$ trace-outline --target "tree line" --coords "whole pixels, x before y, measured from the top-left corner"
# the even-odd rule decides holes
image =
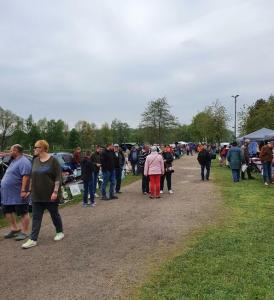
[[[139,144],[147,143],[168,144],[177,141],[184,141],[218,143],[232,140],[233,134],[228,128],[228,124],[230,117],[225,107],[217,100],[193,117],[191,124],[187,125],[179,122],[177,117],[171,112],[171,108],[166,97],[163,97],[149,102],[141,116],[140,125],[136,128],[131,128],[127,122],[115,119],[110,123],[105,122],[99,129],[93,122],[89,122],[85,120],[79,120],[71,130],[61,118],[57,120],[44,118],[35,122],[31,114],[26,120],[22,118],[11,111],[0,107],[0,149],[3,150],[8,148],[11,144],[20,143],[26,149],[31,149],[36,140],[41,139],[46,139],[49,143],[53,151],[76,148],[74,147],[79,146],[85,149],[92,148],[95,144],[103,145],[110,143],[120,143],[133,142]],[[240,127],[241,133],[253,131],[262,127],[274,128],[274,98],[272,95],[268,100],[258,99],[254,105],[243,108],[240,114]]]

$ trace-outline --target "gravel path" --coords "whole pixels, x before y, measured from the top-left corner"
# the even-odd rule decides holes
[[[108,299],[129,299],[132,288],[148,274],[151,267],[160,263],[181,245],[190,233],[216,220],[218,213],[219,201],[212,182],[200,182],[199,177],[199,168],[195,157],[184,157],[175,163],[175,172],[172,179],[173,183],[174,194],[170,195],[165,191],[161,199],[150,199],[140,193],[140,180],[122,189],[122,193],[117,200],[107,202],[98,200],[97,208],[83,208],[79,205],[68,207],[61,210],[65,231],[65,239],[60,242],[53,242],[54,230],[47,213],[44,217],[39,239],[39,246],[24,251],[20,247],[22,243],[11,240],[3,240],[4,228],[0,232],[0,261],[1,299],[89,299],[93,300]]]

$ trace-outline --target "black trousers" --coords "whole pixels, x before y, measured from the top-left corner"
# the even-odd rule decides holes
[[[115,188],[116,192],[116,193],[120,191],[121,186],[122,170],[121,168],[116,168],[115,170],[116,186]]]
[[[171,190],[171,179],[172,173],[170,172],[165,172],[165,174],[161,176],[160,189],[161,190],[163,190],[164,186],[164,182],[166,178],[168,190]]]
[[[204,180],[204,172],[206,168],[206,177],[207,181],[209,179],[210,171],[211,164],[212,163],[208,162],[204,164],[201,164],[201,179]]]
[[[56,233],[63,232],[63,229],[62,220],[58,210],[58,207],[59,203],[57,202],[36,202],[32,203],[32,225],[31,240],[36,241],[37,241],[39,234],[41,226],[44,211],[46,208],[49,212],[51,216],[52,221],[56,229]]]
[[[144,193],[146,193],[144,192],[149,193],[149,176],[145,176],[142,172],[142,192]]]
[[[248,166],[246,170],[247,174],[247,175],[249,179],[252,178],[251,171],[250,167]],[[245,179],[245,172],[242,172],[241,170],[241,178],[244,179]]]

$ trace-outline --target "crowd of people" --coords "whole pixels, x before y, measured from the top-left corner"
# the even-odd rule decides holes
[[[1,181],[1,190],[2,210],[10,226],[10,231],[3,237],[7,239],[12,238],[18,241],[28,239],[22,246],[23,250],[36,246],[42,222],[43,215],[45,210],[49,212],[56,231],[53,241],[61,241],[64,237],[62,219],[59,213],[59,205],[61,198],[61,188],[62,183],[61,168],[57,159],[49,153],[49,144],[44,140],[38,140],[34,146],[34,154],[32,162],[23,155],[23,147],[18,144],[13,145],[10,150],[12,160]],[[83,185],[83,192],[82,207],[96,207],[95,199],[99,173],[102,172],[102,183],[100,188],[101,200],[107,201],[118,199],[118,194],[122,193],[121,188],[122,174],[125,164],[130,164],[133,175],[142,175],[142,181],[141,190],[143,194],[153,198],[160,198],[160,193],[163,193],[165,180],[167,181],[168,192],[172,194],[171,184],[172,164],[175,154],[172,148],[168,146],[162,148],[145,145],[140,149],[134,146],[126,156],[118,144],[108,144],[105,148],[97,146],[94,152],[87,151],[82,155],[81,148],[77,147],[73,154],[75,167],[80,166]],[[29,226],[30,222],[29,207],[30,201],[32,206],[32,227],[29,235]],[[21,217],[20,226],[16,223],[16,215]]]
[[[98,176],[102,173],[102,183],[100,187],[101,200],[105,201],[116,200],[121,192],[122,177],[125,165],[129,165],[133,175],[142,175],[140,192],[152,199],[161,197],[166,182],[168,194],[173,194],[172,184],[173,160],[180,158],[181,154],[192,155],[194,151],[198,153],[197,159],[201,167],[201,181],[209,180],[211,164],[211,160],[215,158],[217,150],[215,145],[203,144],[194,145],[156,146],[143,145],[140,149],[134,146],[130,151],[123,151],[118,144],[109,144],[104,147],[96,146],[95,151],[86,151],[83,156],[80,146],[76,148],[73,154],[75,166],[80,166],[83,185],[83,192],[82,207],[96,207]],[[64,237],[62,219],[59,213],[59,204],[61,197],[61,188],[62,183],[61,168],[57,159],[49,153],[49,144],[44,140],[38,140],[34,146],[34,157],[32,162],[23,155],[23,147],[17,143],[11,147],[10,152],[13,159],[7,169],[1,182],[1,188],[2,210],[10,226],[10,231],[3,237],[7,238],[13,238],[18,241],[28,239],[22,246],[23,250],[36,246],[42,222],[43,215],[45,210],[49,211],[56,233],[53,241],[61,241]],[[241,176],[244,181],[246,173],[249,179],[253,179],[250,169],[250,154],[248,150],[249,141],[247,139],[240,149],[235,141],[228,147],[220,148],[220,166],[226,165],[223,161],[227,161],[232,172],[233,182],[239,182]],[[270,185],[272,181],[272,164],[274,141],[261,146],[258,154],[263,166],[263,177],[265,185]],[[29,200],[32,205],[32,227],[29,234],[30,217],[29,212]],[[21,217],[20,228],[16,221],[16,215]]]
[[[261,171],[263,176],[264,185],[269,186],[272,182],[272,171],[273,155],[274,141],[261,142],[260,144],[255,143],[255,151],[251,149],[250,140],[245,140],[241,147],[236,143],[238,142],[234,142],[229,146],[224,146],[220,151],[220,166],[228,165],[231,169],[233,182],[239,182],[241,178],[242,180],[246,179],[245,175],[247,174],[247,179],[251,180],[255,178],[251,175],[252,166],[252,158],[257,158],[262,166],[262,168],[258,170]]]

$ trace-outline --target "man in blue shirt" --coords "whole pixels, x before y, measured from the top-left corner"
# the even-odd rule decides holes
[[[3,212],[10,226],[10,232],[4,235],[4,238],[14,238],[14,236],[16,240],[23,240],[28,236],[29,224],[28,200],[29,192],[29,181],[31,170],[31,163],[23,154],[23,149],[21,145],[17,144],[11,147],[10,152],[11,156],[13,159],[6,171],[6,172],[1,182],[1,196],[3,208]],[[15,213],[17,216],[21,216],[21,229],[17,226]]]

